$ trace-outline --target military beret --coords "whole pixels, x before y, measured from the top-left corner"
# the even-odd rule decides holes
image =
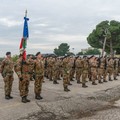
[[[10,52],[6,52],[6,55],[10,55],[12,53]]]
[[[36,56],[37,56],[42,53],[38,52],[37,51]]]

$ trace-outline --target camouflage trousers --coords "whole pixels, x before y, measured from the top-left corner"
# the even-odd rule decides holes
[[[91,76],[92,82],[96,82],[94,81],[97,80],[97,68],[93,67],[91,69]]]
[[[74,76],[75,70],[74,68],[71,68],[69,75],[69,79],[72,80]]]
[[[53,74],[53,81],[57,81],[58,77],[59,70],[58,69],[54,69]]]
[[[51,81],[52,80],[53,74],[53,68],[52,67],[48,67],[48,77]]]
[[[88,75],[88,70],[83,70],[82,77],[82,84],[86,83]]]
[[[34,91],[35,95],[40,95],[41,93],[42,87],[42,83],[44,79],[44,76],[42,76],[36,75],[36,77],[34,85]]]
[[[13,75],[6,74],[6,76],[4,78],[4,85],[5,83],[4,87],[5,95],[10,95],[11,94],[13,81],[14,80]]]
[[[76,68],[76,80],[79,81],[80,81],[80,78],[82,74],[82,68]]]
[[[65,73],[67,74],[63,73],[63,86],[64,88],[68,86],[69,78],[69,74]]]
[[[109,80],[110,80],[112,75],[113,75],[113,68],[112,67],[108,67],[107,70],[107,72]]]
[[[104,72],[105,72],[103,68],[98,68],[98,80],[101,81],[103,75],[104,78]]]
[[[30,75],[28,74],[23,74],[22,76],[23,80],[19,80],[19,87],[20,95],[21,97],[28,96],[29,88]]]
[[[115,78],[116,78],[118,74],[118,68],[115,68],[113,72],[114,79]]]

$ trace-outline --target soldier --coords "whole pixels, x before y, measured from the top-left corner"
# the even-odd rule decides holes
[[[82,83],[80,81],[80,80],[83,70],[83,60],[82,59],[78,57],[76,60],[75,64],[76,68],[76,79],[78,84]]]
[[[85,56],[84,55],[83,60],[81,63],[83,66],[83,67],[82,71],[83,69],[82,74],[82,87],[85,88],[89,86],[86,85],[86,81],[88,76],[88,72],[89,64],[87,56]]]
[[[52,57],[51,56],[48,60],[48,77],[50,81],[53,81],[53,67],[54,61]]]
[[[107,65],[107,69],[108,77],[109,81],[112,81],[111,77],[113,74],[114,66],[114,62],[113,58],[108,58]]]
[[[119,60],[120,59],[116,58],[114,60],[114,73],[113,71],[114,80],[117,80],[118,71],[119,67]]]
[[[59,70],[59,62],[57,58],[54,59],[53,70],[53,84],[59,84],[57,81],[58,75],[57,77]]]
[[[26,103],[31,101],[28,99],[27,98],[29,90],[30,75],[29,74],[29,65],[30,65],[29,61],[25,60],[23,60],[23,56],[21,55],[19,55],[19,59],[17,61],[14,66],[14,69],[19,79],[19,87],[20,95],[22,99],[21,98],[21,102]]]
[[[65,56],[63,60],[63,83],[64,91],[66,92],[71,91],[68,89],[69,75],[70,71],[69,66],[68,62],[69,64],[69,60],[68,56]]]
[[[35,99],[39,100],[42,99],[43,99],[43,96],[42,98],[40,94],[41,94],[42,87],[42,83],[44,79],[44,61],[43,60],[40,52],[37,52],[36,55],[37,59],[36,57],[34,70],[35,74],[35,81],[34,85]]]
[[[91,75],[92,81],[92,85],[97,85],[95,82],[96,79],[97,81],[97,66],[98,66],[97,62],[97,58],[96,57],[92,57],[91,64],[90,62],[91,70]]]
[[[102,76],[104,76],[105,68],[105,58],[102,57],[98,59],[98,81],[100,84],[104,82],[100,81],[102,80]]]
[[[2,61],[1,68],[1,73],[4,80],[5,86],[4,85],[5,95],[5,99],[7,99],[8,100],[13,98],[11,95],[13,80],[14,80],[13,75],[13,62],[11,58],[11,52],[7,52],[6,54],[6,58]]]

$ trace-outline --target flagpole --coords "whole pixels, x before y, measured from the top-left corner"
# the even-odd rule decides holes
[[[27,17],[27,9],[25,12],[25,17]]]

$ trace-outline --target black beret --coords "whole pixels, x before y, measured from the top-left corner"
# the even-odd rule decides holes
[[[38,52],[37,51],[36,56],[37,56],[42,53]]]
[[[12,53],[10,52],[6,52],[6,55],[10,55]]]

